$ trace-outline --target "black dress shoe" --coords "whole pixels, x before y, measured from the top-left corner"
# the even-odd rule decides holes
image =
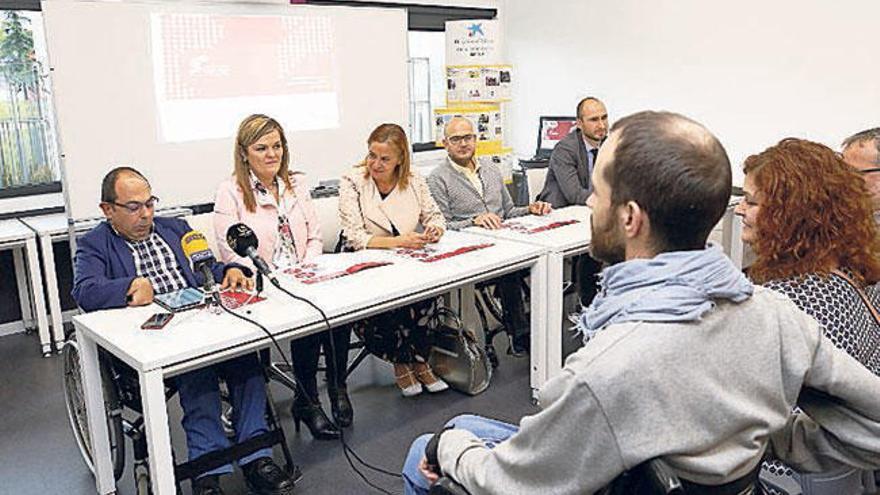
[[[347,387],[342,386],[335,388],[328,388],[328,393],[330,401],[332,415],[337,426],[342,427],[347,427],[351,425],[353,421],[353,409],[347,391]]]
[[[193,483],[193,495],[223,495],[223,492],[219,485],[219,475],[207,475],[196,479]]]
[[[310,401],[305,401],[297,397],[291,410],[294,421],[296,431],[300,432],[300,423],[303,422],[311,433],[312,437],[318,440],[334,440],[340,438],[341,434],[339,430],[330,422],[319,403],[313,403]]]
[[[243,466],[242,467],[247,484],[250,490],[259,495],[292,495],[294,490],[295,480],[283,470],[269,457],[262,457]]]

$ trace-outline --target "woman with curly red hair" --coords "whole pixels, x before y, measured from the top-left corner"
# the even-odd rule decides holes
[[[869,305],[880,309],[880,293],[874,285],[880,280],[880,247],[869,194],[861,177],[827,146],[805,140],[788,138],[760,153],[746,158],[745,165],[744,198],[734,210],[743,220],[742,238],[755,252],[756,260],[749,270],[750,279],[786,295],[821,325],[832,342],[880,376],[880,326]],[[800,487],[808,488],[803,493],[857,493],[852,488],[873,482],[873,475],[853,469],[812,475],[798,473],[775,461],[766,464],[760,476],[771,493],[800,493]]]

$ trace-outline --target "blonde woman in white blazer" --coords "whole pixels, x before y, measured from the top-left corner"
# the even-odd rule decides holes
[[[410,167],[409,145],[403,129],[395,124],[382,124],[371,133],[367,141],[369,151],[365,160],[342,179],[340,184],[339,215],[346,248],[352,250],[368,249],[420,248],[437,241],[446,231],[445,220],[430,193],[425,179]],[[396,381],[405,397],[418,395],[424,388],[431,392],[438,392],[448,388],[447,384],[435,376],[427,363],[430,345],[424,331],[415,325],[417,319],[430,309],[430,301],[412,304],[353,324],[356,332],[363,338],[368,349],[374,354],[393,363]]]

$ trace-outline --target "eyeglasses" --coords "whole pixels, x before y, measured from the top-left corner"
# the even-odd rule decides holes
[[[130,214],[137,214],[144,208],[153,210],[160,199],[152,195],[148,200],[144,202],[132,201],[124,203],[110,202],[110,204],[123,208]]]
[[[860,174],[864,175],[869,173],[880,172],[880,168],[870,168],[866,169],[862,169],[858,171]]]
[[[454,145],[458,145],[462,143],[469,143],[475,140],[476,136],[475,134],[468,134],[464,135],[460,135],[447,137],[448,141]]]

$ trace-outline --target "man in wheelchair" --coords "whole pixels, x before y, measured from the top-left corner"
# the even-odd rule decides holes
[[[578,327],[589,340],[540,391],[541,413],[523,418],[518,426],[472,416],[455,418],[439,434],[422,436],[413,443],[403,469],[406,494],[427,493],[441,474],[472,494],[580,494],[597,492],[623,473],[652,459],[662,459],[680,479],[687,493],[756,494],[757,469],[767,451],[799,470],[818,471],[845,464],[867,469],[880,468],[880,379],[826,339],[817,323],[780,294],[751,284],[718,248],[706,245],[708,234],[724,213],[731,189],[730,160],[720,142],[703,126],[678,114],[642,112],[618,121],[600,151],[593,175],[594,190],[590,198],[593,256],[612,265],[604,271],[601,292],[579,317]]]
[[[154,294],[200,286],[202,275],[193,271],[181,247],[181,238],[191,230],[184,220],[153,217],[157,201],[146,178],[133,168],[119,167],[110,171],[103,179],[100,206],[107,219],[85,235],[78,243],[73,297],[85,311],[151,304]],[[182,424],[186,434],[189,460],[230,446],[221,422],[221,405],[218,378],[224,379],[229,387],[234,414],[235,441],[241,442],[267,432],[265,412],[267,400],[262,370],[256,354],[242,356],[207,368],[195,370],[174,378],[183,411]],[[272,460],[272,449],[264,448],[237,460],[251,489],[260,494],[287,494],[293,492],[294,480]],[[251,288],[250,269],[215,262],[210,269],[216,281],[222,281],[222,288]],[[218,476],[232,472],[232,465],[226,465],[203,474],[194,481],[194,494],[221,494]]]

